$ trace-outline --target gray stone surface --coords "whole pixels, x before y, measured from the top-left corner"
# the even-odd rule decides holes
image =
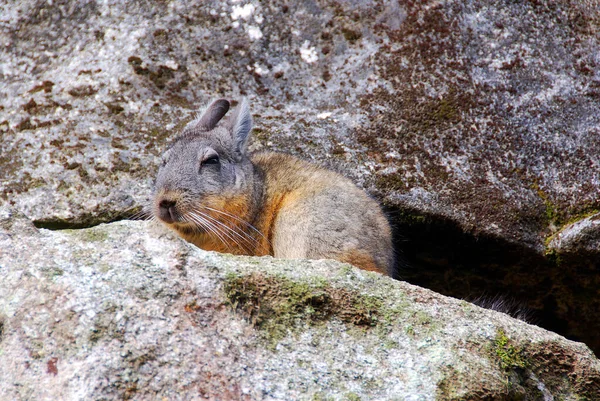
[[[392,204],[454,219],[466,230],[496,235],[543,252],[546,237],[559,230],[561,223],[598,206],[599,174],[599,63],[597,51],[600,2],[545,1],[518,3],[491,0],[477,3],[345,2],[299,2],[286,5],[265,2],[184,2],[152,3],[33,1],[2,5],[0,42],[0,125],[4,141],[0,163],[5,174],[0,193],[36,220],[98,221],[122,214],[146,199],[157,154],[168,136],[189,119],[201,103],[215,95],[251,97],[258,127],[255,148],[281,149],[336,166]]]
[[[0,400],[62,399],[67,400],[112,399],[312,400],[317,399],[348,400],[580,399],[600,398],[600,363],[587,347],[512,318],[399,281],[331,261],[283,260],[229,256],[201,251],[148,222],[120,222],[79,230],[36,230],[26,218],[3,208],[0,213]]]
[[[548,244],[548,249],[558,255],[581,255],[581,256],[598,253],[600,250],[600,214],[596,213],[566,226],[551,238]]]
[[[597,93],[600,82],[598,56],[600,9],[598,2],[568,2],[554,1],[528,2],[485,1],[468,3],[460,2],[407,6],[409,15],[398,31],[391,33],[391,45],[380,48],[376,57],[381,77],[392,83],[392,89],[378,88],[362,102],[371,106],[370,126],[365,128],[363,143],[381,156],[383,169],[377,174],[378,187],[392,192],[386,196],[419,209],[430,209],[459,221],[463,229],[488,233],[540,251],[544,249],[544,238],[557,230],[566,221],[598,207],[599,108]]]
[[[14,206],[41,226],[57,228],[88,226],[129,216],[147,201],[159,154],[170,136],[191,119],[199,106],[214,96],[248,97],[253,104],[256,127],[251,149],[287,151],[337,169],[380,198],[393,213],[394,222],[409,238],[405,254],[414,270],[406,269],[400,275],[439,291],[465,297],[485,293],[514,295],[538,313],[544,325],[600,350],[598,263],[600,250],[576,235],[565,254],[555,243],[573,224],[599,211],[600,139],[600,2],[596,0],[482,1],[299,1],[295,2],[237,1],[146,2],[39,0],[0,3],[0,202]],[[585,238],[599,238],[599,225],[587,225]]]
[[[319,159],[329,157],[335,138],[350,142],[346,132],[362,118],[361,110],[346,107],[358,103],[359,96],[381,83],[367,77],[374,66],[365,67],[376,50],[375,38],[350,46],[339,33],[321,40],[323,26],[344,10],[332,4],[321,6],[311,2],[294,5],[285,11],[277,4],[209,2],[130,4],[119,2],[21,2],[16,5],[5,5],[2,11],[0,40],[2,44],[0,123],[3,137],[2,168],[7,174],[0,186],[0,194],[36,221],[63,221],[79,224],[109,220],[137,206],[147,198],[159,151],[164,147],[166,140],[188,121],[200,105],[212,96],[251,97],[259,130],[254,148],[280,148]],[[360,88],[339,86],[352,75],[360,80]],[[327,90],[321,75],[330,69],[335,72]],[[369,167],[350,163],[359,172]],[[327,57],[322,52],[326,44],[331,49]],[[368,5],[357,3],[353,8],[366,9]]]

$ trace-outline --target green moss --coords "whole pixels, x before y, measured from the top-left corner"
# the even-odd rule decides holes
[[[538,183],[534,181],[530,186],[531,189],[535,190],[537,194],[542,200],[545,206],[545,217],[549,225],[560,225],[560,214],[557,207],[551,202],[550,197],[544,190],[542,190]]]
[[[412,226],[422,225],[430,223],[432,219],[428,216],[420,213],[416,211],[403,209],[398,211],[394,215],[394,220],[399,223],[407,225]]]
[[[542,200],[545,206],[545,217],[553,233],[553,234],[547,237],[545,242],[547,246],[556,233],[577,222],[596,214],[600,213],[600,209],[595,205],[585,205],[577,210],[562,210],[550,200],[550,195],[540,188],[540,186],[536,183],[530,184],[530,186]]]
[[[441,99],[437,105],[433,109],[431,116],[433,120],[438,121],[451,121],[457,119],[458,113],[454,100],[445,99]]]
[[[544,242],[546,250],[546,255],[549,260],[553,261],[557,261],[561,258],[554,249],[550,249],[548,248],[552,240],[558,235],[566,228],[580,221],[600,213],[600,210],[593,208],[589,208],[579,213],[571,215],[570,217],[557,231],[546,237]]]
[[[107,240],[108,236],[107,232],[99,228],[89,228],[91,229],[75,230],[66,230],[73,234],[78,235],[81,240],[91,242],[101,242]]]
[[[63,275],[64,275],[64,270],[58,267],[50,265],[43,265],[45,266],[40,266],[40,269],[48,279],[53,280]]]
[[[377,325],[382,303],[379,298],[361,294],[350,290],[331,287],[323,280],[313,280],[309,282],[296,282],[283,277],[253,273],[246,276],[239,276],[232,274],[227,276],[223,287],[228,304],[235,310],[241,312],[251,323],[265,334],[271,341],[275,343],[292,331],[299,328],[303,324],[315,325],[326,321],[332,318],[336,318],[348,324],[355,326],[369,327]]]
[[[380,333],[383,341],[390,341],[386,338],[388,337],[390,328],[394,330],[399,319],[403,322],[404,332],[409,336],[414,338],[419,337],[429,336],[440,329],[440,323],[431,315],[421,310],[414,310],[407,301],[407,305],[388,310],[386,309],[381,320],[387,324],[381,326],[388,331],[380,330]]]
[[[343,276],[350,276],[351,279],[355,279],[357,277],[353,266],[349,264],[343,264],[340,270],[340,275]]]
[[[361,401],[361,399],[359,395],[353,392],[352,392],[345,394],[345,399],[349,401]]]
[[[560,222],[560,215],[557,209],[551,202],[546,199],[544,200],[545,208],[545,213],[546,219],[550,222],[555,224],[559,224]]]
[[[429,314],[422,311],[417,311],[414,316],[414,320],[418,325],[425,326],[431,325],[435,322],[434,321],[433,317]]]
[[[577,222],[590,217],[592,216],[600,213],[600,210],[596,208],[592,207],[589,208],[587,208],[580,212],[576,214],[571,215],[564,225],[564,226],[560,228],[562,229]]]
[[[333,399],[334,398],[329,397],[322,392],[318,392],[313,395],[313,401],[329,401]]]
[[[520,369],[525,369],[527,366],[526,360],[523,358],[521,350],[516,348],[503,330],[499,329],[494,340],[494,350],[495,354],[499,359],[500,366],[505,370]]]
[[[549,246],[551,242],[556,236],[558,233],[557,231],[556,233],[552,233],[552,234],[547,236],[544,241],[544,245],[546,249],[546,255],[548,255],[553,252],[555,251],[553,250],[548,249]]]
[[[397,173],[393,173],[391,174],[378,174],[375,180],[375,184],[377,188],[385,192],[394,191],[401,191],[406,189],[407,185],[405,181],[401,175]]]
[[[546,249],[545,255],[547,260],[553,265],[557,267],[561,266],[562,262],[562,259],[560,254],[554,249]]]

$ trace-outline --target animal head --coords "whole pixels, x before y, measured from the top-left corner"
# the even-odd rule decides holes
[[[252,165],[246,153],[248,139],[252,124],[248,103],[244,99],[228,117],[224,118],[231,106],[229,100],[219,99],[209,104],[197,118],[188,124],[180,135],[174,139],[163,155],[162,162],[156,178],[152,209],[154,216],[163,222],[181,231],[197,231],[206,225],[202,223],[210,220],[211,210],[222,211],[237,207],[243,209],[245,204],[249,202],[253,179],[253,170]]]

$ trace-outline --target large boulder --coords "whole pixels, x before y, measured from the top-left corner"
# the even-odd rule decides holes
[[[385,203],[400,234],[397,245],[406,262],[398,275],[443,293],[462,296],[500,293],[517,298],[538,312],[540,323],[600,350],[599,293],[597,279],[600,250],[598,224],[577,223],[597,213],[600,165],[600,69],[599,48],[600,5],[598,1],[542,0],[521,2],[486,0],[477,2],[343,1],[256,2],[188,1],[150,2],[29,0],[0,6],[0,172],[0,198],[28,215],[38,227],[75,228],[116,220],[136,212],[147,201],[158,156],[167,139],[192,118],[197,108],[213,96],[250,97],[256,123],[252,148],[287,151],[341,170]],[[586,236],[566,234],[584,224]]]
[[[0,400],[172,399],[177,400],[213,399],[276,400],[365,400],[600,399],[600,362],[586,346],[505,315],[399,281],[332,261],[279,260],[271,258],[236,257],[202,251],[149,222],[117,222],[88,229],[53,231],[36,229],[28,220],[6,209],[0,211],[0,330]]]

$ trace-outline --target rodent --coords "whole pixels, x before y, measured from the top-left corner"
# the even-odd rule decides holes
[[[227,99],[218,99],[213,102],[175,138],[165,152],[156,178],[152,204],[152,214],[186,240],[203,249],[242,255],[260,256],[269,255],[280,258],[334,259],[352,264],[363,269],[393,275],[394,255],[390,225],[378,203],[348,179],[334,172],[287,154],[270,152],[249,155],[246,148],[253,122],[247,100],[243,99],[231,114],[224,118],[232,105]]]

